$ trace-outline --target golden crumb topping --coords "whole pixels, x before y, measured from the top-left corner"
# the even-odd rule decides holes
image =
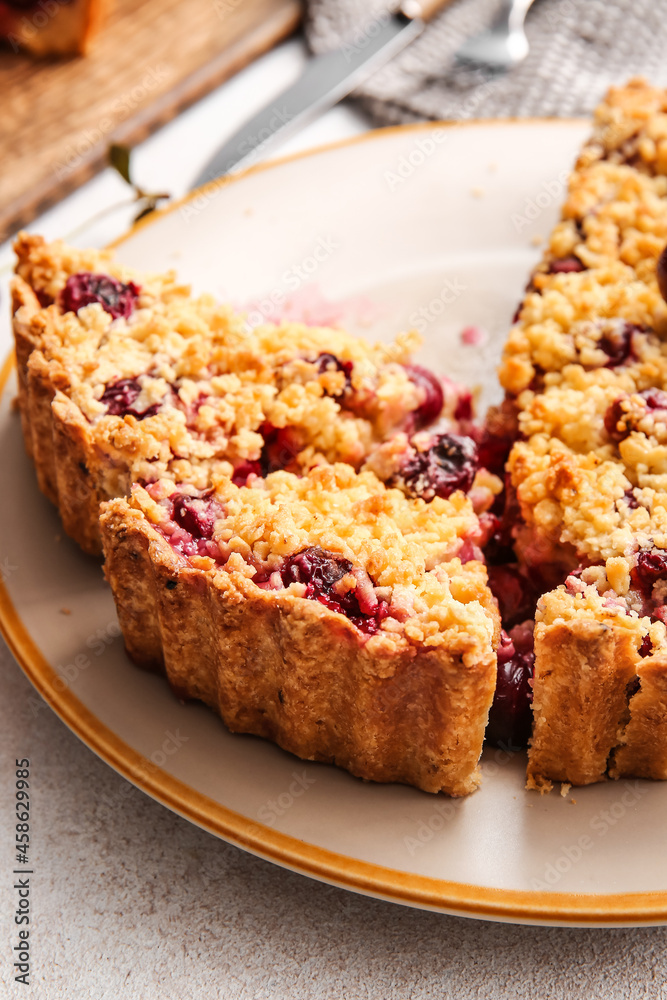
[[[594,131],[573,172],[561,222],[554,229],[543,260],[535,273],[507,343],[500,378],[514,404],[521,440],[514,445],[509,466],[523,521],[516,529],[518,554],[534,567],[545,561],[567,567],[619,558],[626,566],[639,549],[667,549],[667,303],[659,290],[656,267],[667,241],[667,92],[650,88],[644,81],[635,80],[623,88],[612,89],[596,113]]]
[[[649,87],[644,81],[636,80],[623,88],[613,88],[596,111],[594,131],[571,176],[562,219],[551,234],[543,262],[538,266],[521,307],[519,317],[508,338],[500,374],[502,385],[513,395],[517,395],[545,373],[558,373],[573,362],[597,368],[609,361],[597,350],[605,321],[626,321],[660,337],[667,333],[667,305],[659,292],[656,279],[656,262],[667,240],[667,146],[665,105],[667,92]]]
[[[55,300],[64,287],[69,277],[81,273],[100,273],[107,274],[124,283],[137,280],[137,273],[114,259],[112,252],[106,250],[78,249],[70,246],[59,240],[48,242],[41,237],[21,232],[14,241],[14,249],[18,259],[16,272],[40,297]],[[146,299],[158,297],[164,300],[189,296],[189,287],[178,283],[174,271],[160,274],[141,274],[141,287]]]
[[[301,478],[279,470],[251,487],[238,487],[226,477],[216,478],[212,497],[223,513],[217,518],[212,536],[219,548],[224,566],[251,578],[260,570],[264,578],[279,570],[285,559],[313,546],[342,557],[367,574],[379,598],[388,601],[392,614],[380,625],[384,631],[400,633],[415,641],[431,644],[439,643],[443,632],[457,631],[478,649],[491,642],[497,629],[497,611],[486,585],[486,569],[479,559],[471,558],[478,535],[478,523],[470,502],[460,491],[447,500],[437,498],[429,504],[419,499],[407,499],[399,490],[386,488],[371,472],[355,473],[351,467],[342,464],[317,467]],[[169,498],[178,497],[180,488],[167,480],[146,490],[135,486],[131,501],[150,521],[170,535]],[[198,560],[197,564],[214,572],[212,560]],[[296,596],[303,596],[303,584],[290,584]]]
[[[640,168],[652,173],[667,174],[667,91],[650,86],[645,79],[639,77],[629,80],[623,87],[612,87],[595,111],[593,135],[579,158],[579,164],[584,165],[596,159],[605,158],[613,162],[625,162],[631,159],[635,160]]]
[[[642,655],[667,651],[667,628],[662,620],[652,620],[648,614],[644,614],[640,602],[633,601],[632,596],[618,595],[611,586],[609,578],[610,565],[608,561],[606,573],[604,567],[592,567],[582,574],[582,579],[569,578],[565,584],[544,595],[538,602],[535,620],[535,636],[540,637],[548,626],[583,620],[599,622],[624,629],[632,634],[634,643],[638,650],[643,650]]]
[[[87,421],[96,454],[106,459],[97,469],[105,493],[126,492],[132,480],[181,479],[203,488],[215,470],[227,473],[230,466],[262,462],[263,470],[283,466],[301,470],[325,462],[345,461],[358,468],[376,444],[403,427],[419,426],[419,408],[426,407],[431,421],[435,416],[428,386],[407,364],[420,339],[415,333],[400,334],[392,344],[369,344],[343,330],[287,322],[250,329],[245,319],[206,295],[192,297],[189,287],[177,284],[173,275],[143,276],[114,262],[108,252],[81,251],[23,234],[16,240],[18,282],[26,281],[43,302],[53,301],[28,317],[35,346],[30,362],[32,372],[48,372],[48,379]],[[139,289],[129,313],[114,315],[99,300],[63,313],[67,281],[82,272],[106,275]],[[445,400],[445,410],[451,417],[458,400],[455,393]]]

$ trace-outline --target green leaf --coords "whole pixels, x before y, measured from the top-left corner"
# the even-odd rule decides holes
[[[127,183],[132,185],[130,169],[130,162],[131,152],[128,147],[118,144],[111,144],[109,148],[109,163]]]

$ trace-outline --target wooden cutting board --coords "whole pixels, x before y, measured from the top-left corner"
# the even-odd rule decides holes
[[[110,16],[88,56],[59,61],[36,61],[7,49],[0,50],[0,242],[105,166],[110,142],[133,145],[296,29],[301,13],[299,0],[115,0]]]

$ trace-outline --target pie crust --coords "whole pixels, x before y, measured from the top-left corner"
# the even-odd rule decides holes
[[[159,508],[139,486],[129,498],[103,503],[101,521],[105,555],[105,572],[114,593],[128,653],[135,662],[151,669],[163,669],[178,697],[202,699],[219,713],[229,730],[267,737],[301,758],[335,763],[360,777],[376,781],[409,783],[427,791],[462,796],[476,789],[480,779],[478,761],[495,686],[498,616],[482,564],[450,559],[441,592],[440,612],[447,608],[446,627],[415,613],[387,619],[392,629],[367,636],[346,617],[315,600],[292,593],[299,585],[265,591],[253,581],[239,555],[242,540],[233,535],[228,543],[235,555],[222,567],[199,555],[189,558],[176,551],[159,528]],[[281,554],[301,545],[294,521],[285,511],[309,505],[318,517],[318,506],[340,506],[352,491],[356,498],[345,511],[361,537],[347,541],[327,519],[324,535],[330,548],[349,553],[352,544],[356,563],[364,560],[389,577],[397,576],[383,556],[394,540],[424,518],[424,501],[404,499],[367,473],[358,476],[347,466],[315,468],[303,479],[277,472],[264,481],[279,508],[263,536],[281,539]],[[238,505],[236,524],[254,523],[253,505],[263,487],[236,488],[228,483],[225,491],[212,493]],[[461,531],[475,519],[467,500],[463,515],[444,500],[430,518],[431,525],[445,537],[452,517]],[[424,557],[422,547],[416,539],[408,544],[417,566]],[[415,593],[415,606],[421,604],[413,582],[399,586],[400,594]],[[418,582],[434,574],[415,570],[410,575]],[[383,529],[373,523],[382,517]]]

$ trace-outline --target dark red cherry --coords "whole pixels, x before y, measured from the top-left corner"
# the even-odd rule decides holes
[[[345,376],[345,385],[338,393],[326,393],[337,399],[345,395],[351,388],[351,377],[353,369],[353,361],[342,361],[334,355],[330,353],[323,353],[318,356],[317,363],[317,368],[318,374],[323,374],[326,372],[342,372]]]
[[[61,294],[60,304],[64,311],[78,312],[82,307],[97,303],[115,319],[121,317],[128,318],[134,310],[141,289],[132,282],[125,284],[107,275],[87,273],[79,273],[69,277]]]
[[[195,497],[185,494],[177,494],[170,497],[173,504],[173,512],[172,519],[195,539],[212,539],[213,530],[216,520],[220,518],[222,512],[218,503],[212,501],[207,497]]]
[[[297,431],[293,427],[277,428],[266,421],[261,428],[261,433],[264,438],[264,445],[262,449],[260,460],[261,475],[266,475],[275,471],[288,468],[293,464],[296,457],[303,447],[299,442]]]
[[[107,405],[107,411],[108,415],[120,416],[131,415],[140,420],[156,414],[160,407],[159,403],[153,404],[143,411],[138,411],[133,408],[134,403],[140,394],[141,386],[137,379],[126,378],[118,380],[107,384],[99,401]]]
[[[608,408],[605,414],[604,421],[605,428],[612,440],[619,442],[631,433],[633,426],[627,410],[623,406],[623,402],[629,398],[625,395],[615,400]],[[652,388],[643,391],[638,394],[645,402],[647,411],[667,411],[667,392],[656,388]]]
[[[667,410],[667,392],[656,388],[651,388],[638,393],[646,402],[647,408],[650,410]]]
[[[618,442],[627,437],[630,432],[626,422],[622,419],[628,414],[622,405],[628,396],[623,396],[614,401],[607,409],[604,418],[604,423],[605,429],[612,440]]]
[[[404,367],[411,381],[424,391],[424,400],[413,414],[414,429],[418,430],[427,426],[435,421],[440,416],[444,403],[444,396],[442,384],[435,375],[420,365],[405,365]]]
[[[496,435],[485,429],[478,444],[478,458],[479,466],[487,469],[502,478],[505,473],[505,466],[515,439],[513,437]]]
[[[520,571],[516,564],[488,566],[488,574],[489,586],[498,603],[501,614],[503,625],[508,629],[534,616],[536,604],[540,594],[532,582],[524,575]]]
[[[246,460],[237,465],[234,470],[232,476],[232,481],[236,486],[241,487],[246,485],[248,477],[253,474],[261,477],[261,467],[259,461],[250,461]]]
[[[646,329],[640,326],[626,322],[620,329],[602,336],[599,342],[599,348],[606,353],[609,359],[605,366],[609,368],[614,368],[625,363],[630,359],[634,360],[633,338],[636,333],[647,333]]]
[[[451,434],[443,434],[436,437],[432,446],[422,452],[416,452],[414,456],[407,460],[394,484],[403,486],[408,495],[430,500],[436,496],[447,498],[456,490],[468,491],[471,487],[478,467],[478,457],[476,443],[469,437]]]
[[[498,666],[496,689],[486,731],[486,740],[493,745],[516,750],[527,745],[532,725],[532,680],[534,669],[534,655],[532,635],[529,630],[519,625],[509,636],[503,629],[500,646],[497,652]]]
[[[575,255],[571,255],[564,258],[552,260],[549,265],[549,273],[553,274],[562,273],[574,273],[583,271],[587,269],[580,259]]]
[[[334,584],[353,569],[353,563],[341,556],[324,550],[317,546],[305,549],[287,558],[282,565],[280,572],[284,587],[293,582],[303,583],[312,586],[314,597],[322,593],[329,593]]]
[[[313,546],[296,553],[285,560],[280,570],[281,581],[285,587],[294,582],[306,584],[306,598],[315,599],[332,610],[345,615],[358,629],[371,636],[377,632],[381,621],[389,615],[388,605],[383,601],[378,602],[373,609],[362,607],[355,589],[350,590],[341,597],[333,589],[334,585],[353,569],[353,564],[342,556],[325,550],[318,546]],[[263,577],[255,576],[255,582],[259,583],[263,582]]]
[[[656,582],[667,577],[667,551],[652,548],[640,550],[637,557],[637,563],[631,573],[632,582],[641,589],[645,596],[649,597]]]
[[[460,394],[454,413],[454,420],[463,422],[471,421],[474,415],[473,398],[471,392],[467,391]]]

